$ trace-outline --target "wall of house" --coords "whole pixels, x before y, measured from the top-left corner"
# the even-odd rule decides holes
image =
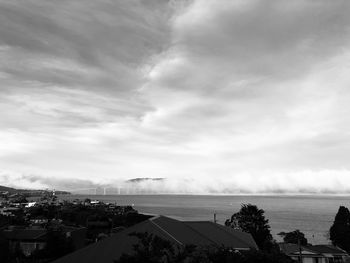
[[[43,242],[20,242],[19,246],[24,255],[28,256],[32,254],[35,250],[40,250],[44,248],[45,247],[45,243]]]
[[[328,263],[328,260],[325,258],[317,258],[317,259],[313,257],[305,257],[304,255],[303,260],[302,262],[305,263]],[[298,261],[298,257],[292,257],[292,259],[296,261],[297,263]]]
[[[303,263],[315,263],[314,258],[303,258]]]

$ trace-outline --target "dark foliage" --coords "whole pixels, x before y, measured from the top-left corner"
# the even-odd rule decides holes
[[[273,241],[272,236],[270,232],[270,227],[268,223],[268,219],[265,218],[264,214],[264,210],[260,209],[255,205],[249,204],[242,204],[240,211],[232,215],[231,219],[228,219],[225,223],[226,226],[229,226],[234,228],[238,228],[245,232],[250,233],[253,237],[259,248],[265,250],[271,250],[273,246]]]
[[[149,235],[145,233],[142,234],[138,233],[133,235],[139,238],[139,243],[134,246],[134,253],[131,255],[123,254],[120,259],[115,261],[115,263],[157,263],[161,262],[174,263],[290,263],[294,262],[290,258],[276,250],[276,251],[270,253],[266,252],[253,250],[244,252],[235,251],[229,248],[212,246],[210,247],[180,246],[175,246],[170,242],[153,235]]]
[[[43,217],[44,218],[50,219],[50,220],[55,218],[58,217],[59,213],[59,208],[53,205],[46,205],[44,206],[34,206],[27,209],[27,211],[31,216],[31,218]]]
[[[102,233],[108,234],[112,228],[120,226],[128,227],[143,221],[151,217],[142,214],[138,214],[131,206],[123,208],[123,212],[121,209],[114,211],[108,211],[104,205],[96,206],[74,205],[67,205],[59,214],[59,218],[63,220],[63,224],[69,225],[80,226],[87,226],[87,235],[88,239],[92,240],[96,240],[101,232]],[[89,200],[84,200],[88,203]]]
[[[25,214],[23,210],[21,209],[17,211],[12,211],[12,215],[13,213],[14,215],[15,216],[7,217],[7,224],[10,225],[25,226],[26,224],[25,218]],[[3,218],[1,221],[4,220]]]
[[[47,262],[61,257],[65,255],[74,251],[74,247],[71,239],[64,234],[62,230],[62,229],[54,227],[52,228],[48,228],[47,237],[47,242],[46,247],[42,250],[33,253],[32,258],[42,259],[43,261],[47,261]]]
[[[158,236],[150,235],[146,233],[134,233],[130,235],[136,236],[139,240],[139,243],[134,246],[135,253],[132,255],[123,254],[119,260],[114,263],[133,263],[142,262],[146,263],[167,262],[176,262],[174,260],[176,256],[175,248],[169,241],[159,238]]]
[[[24,195],[20,195],[11,201],[14,203],[27,203],[28,201]]]
[[[338,211],[335,217],[333,224],[330,229],[330,239],[334,245],[338,246],[348,252],[350,252],[350,214],[349,209],[343,206],[340,206]]]
[[[289,257],[282,253],[277,250],[272,250],[270,253],[262,251],[254,251],[246,252],[244,255],[243,253],[244,259],[240,262],[245,263],[295,263],[295,261],[291,260]]]
[[[289,243],[295,244],[299,244],[300,241],[300,245],[304,245],[304,246],[308,244],[308,242],[306,238],[305,237],[304,233],[300,232],[299,230],[295,230],[295,231],[284,233],[279,234],[284,236],[283,238],[284,242]]]

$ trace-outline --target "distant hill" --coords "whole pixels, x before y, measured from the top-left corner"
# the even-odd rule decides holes
[[[166,179],[164,178],[133,178],[135,179],[130,179],[125,182],[128,182],[133,183],[137,183],[147,181],[161,181]]]
[[[29,189],[19,189],[3,186],[0,185],[0,192],[8,192],[12,194],[17,193],[24,193],[33,194],[37,193],[38,194],[47,191],[47,190]],[[70,194],[69,192],[63,191],[59,191],[55,190],[56,194]]]
[[[26,189],[18,189],[4,186],[0,186],[0,191],[2,192],[17,193],[34,192],[42,192],[43,190]]]
[[[13,192],[17,192],[17,189],[4,186],[1,186],[0,184],[0,191],[3,192],[8,192],[12,193]]]

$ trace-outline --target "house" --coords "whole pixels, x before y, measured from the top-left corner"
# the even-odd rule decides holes
[[[10,251],[14,251],[19,248],[25,256],[30,256],[35,251],[44,249],[47,243],[48,234],[48,230],[44,228],[38,227],[27,228],[23,228],[10,227],[10,228],[1,230],[1,234],[5,239],[9,241],[9,247]],[[85,243],[86,232],[86,228],[82,227],[75,227],[63,226],[62,231],[66,238],[70,238],[70,239],[75,250],[84,247]]]
[[[346,262],[346,260],[350,258],[348,253],[345,251],[337,247],[330,245],[314,245],[313,247],[312,245],[312,250],[317,252],[321,254],[327,259],[329,263],[341,263]]]
[[[297,262],[301,253],[302,261],[304,263],[344,263],[350,256],[343,250],[337,247],[330,245],[315,245],[299,246],[295,244],[284,243],[280,243],[279,245],[282,252],[283,252]]]
[[[28,202],[25,206],[25,208],[28,208],[33,207],[38,203],[36,202]]]
[[[156,216],[116,233],[111,236],[91,245],[67,255],[53,262],[56,263],[71,263],[75,262],[94,263],[112,263],[119,258],[124,253],[129,254],[133,252],[133,247],[139,240],[134,236],[130,236],[131,233],[146,233],[158,236],[171,242],[175,245],[182,246],[187,245],[208,246],[212,245],[229,247],[235,250],[241,251],[258,248],[254,240],[250,234],[246,233],[208,221],[200,221],[192,222],[180,221],[163,216]]]
[[[47,218],[43,216],[39,216],[32,218],[29,220],[32,225],[44,225],[48,224],[49,221],[48,218]]]
[[[100,201],[98,200],[91,200],[90,203],[92,205],[99,205],[100,203]]]
[[[7,207],[3,208],[0,208],[0,215],[9,216],[15,216],[15,213],[19,211],[20,209],[21,208],[11,207]]]
[[[40,250],[44,248],[46,244],[47,233],[46,229],[18,229],[6,229],[2,231],[2,236],[9,241],[9,245],[10,251],[15,251],[18,247],[25,256],[29,256],[36,250]]]

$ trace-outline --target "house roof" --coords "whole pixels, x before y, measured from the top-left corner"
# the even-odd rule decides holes
[[[330,245],[309,245],[307,246],[301,246],[301,250],[303,255],[316,256],[325,256],[325,254],[338,255],[342,255],[346,256],[348,255],[345,251],[340,249],[340,248]],[[286,254],[292,256],[290,255],[295,255],[299,254],[299,246],[296,244],[284,243],[280,243],[279,245],[281,250]]]
[[[282,251],[283,252],[287,255],[292,256],[297,255],[301,252],[299,252],[299,247],[297,244],[285,243],[280,243],[279,246]],[[301,246],[300,248],[302,255],[315,256],[320,256],[322,255],[318,252],[313,250],[308,247],[304,246]]]
[[[69,226],[63,225],[62,228],[62,230],[64,233],[69,232],[80,231],[78,230],[86,229],[86,227],[81,227]]]
[[[41,240],[45,240],[46,238],[47,233],[47,229],[43,228],[22,228],[24,229],[18,228],[14,228],[16,229],[4,229],[3,228],[2,233],[5,238],[9,240],[22,240],[29,241],[33,240],[34,241]],[[69,232],[74,232],[82,229],[86,229],[83,227],[79,227],[63,226],[62,230],[63,230],[64,233]]]
[[[207,221],[200,222],[186,222],[184,223],[198,233],[204,235],[206,239],[209,239],[212,243],[220,246],[223,245],[227,247],[230,247],[238,249],[246,249],[253,248],[257,249],[257,245],[251,235],[241,231],[228,227],[217,224]]]
[[[314,245],[313,247],[312,245],[312,250],[317,251],[320,253],[328,254],[339,255],[347,255],[347,252],[337,247],[330,245]]]
[[[37,240],[41,239],[40,240],[45,238],[47,231],[44,229],[14,229],[12,230],[3,230],[2,232],[5,238],[11,240]]]
[[[117,233],[108,238],[76,251],[53,262],[58,263],[83,262],[88,263],[98,262],[105,263],[111,263],[118,258],[124,253],[132,253],[134,244],[138,242],[137,238],[128,234],[132,233],[147,233],[155,235],[179,245],[187,245],[191,244],[199,246],[218,245],[224,245],[236,249],[244,249],[257,248],[257,245],[249,234],[235,230],[210,222],[184,222],[162,216],[149,219]]]

